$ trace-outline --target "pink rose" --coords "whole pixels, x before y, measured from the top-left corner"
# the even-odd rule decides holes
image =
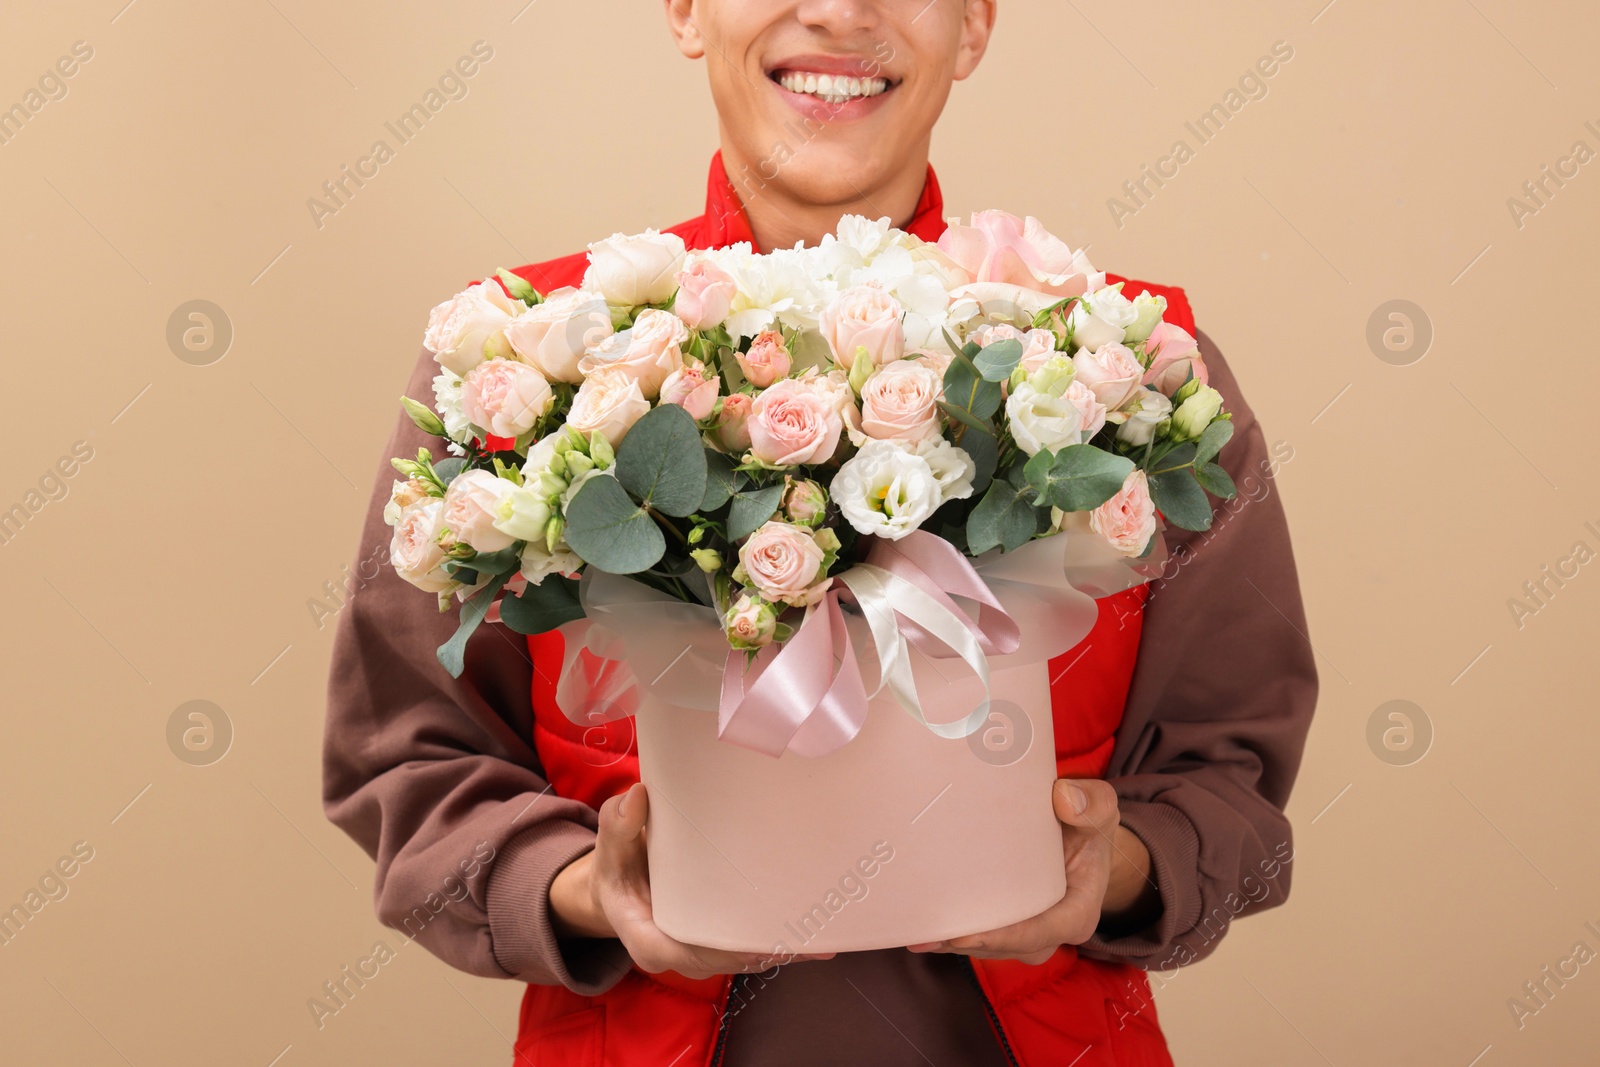
[[[513,360],[496,359],[484,362],[473,368],[463,380],[461,398],[462,412],[470,422],[497,437],[516,438],[529,431],[549,409],[554,399],[551,388],[543,376],[531,366]]]
[[[942,377],[947,370],[953,358],[949,352],[927,349],[915,349],[907,353],[908,358],[931,368]]]
[[[734,393],[723,399],[714,434],[716,441],[726,452],[740,454],[751,446],[751,436],[749,421],[753,405],[752,399],[748,394]]]
[[[1129,474],[1120,491],[1089,514],[1089,526],[1121,554],[1132,557],[1141,555],[1156,530],[1155,508],[1149,493],[1146,475],[1143,470],[1136,469]]]
[[[493,526],[501,504],[516,487],[512,482],[486,470],[476,469],[462,472],[450,483],[443,501],[442,520],[457,541],[464,543],[478,552],[491,553],[510,546],[516,539]]]
[[[778,466],[826,462],[838,445],[843,426],[839,412],[828,396],[799,379],[785,379],[759,394],[752,404],[749,426],[752,453],[763,463]]]
[[[940,238],[937,246],[979,283],[999,283],[1062,297],[1081,295],[1087,291],[1089,275],[1095,272],[1086,258],[1049,233],[1036,218],[1021,219],[1001,211],[975,212],[969,226],[951,225]]]
[[[1087,386],[1107,409],[1115,411],[1139,391],[1144,368],[1132,350],[1119,343],[1101,344],[1095,351],[1081,350],[1071,359],[1075,370],[1075,380]]]
[[[614,332],[609,310],[603,297],[595,293],[568,287],[552,292],[542,303],[526,309],[505,329],[506,337],[520,359],[536,368],[549,380],[576,383],[582,380],[578,362],[586,350],[597,345]]]
[[[744,580],[754,587],[766,601],[803,606],[819,601],[831,583],[831,579],[821,574],[825,554],[809,530],[782,521],[769,521],[753,533],[739,549],[739,558]]]
[[[748,353],[736,353],[736,359],[747,380],[757,388],[764,389],[788,375],[792,366],[791,355],[780,333],[773,331],[764,331],[755,338]]]
[[[1153,387],[1163,394],[1169,396],[1177,391],[1187,379],[1191,369],[1201,385],[1208,385],[1208,371],[1199,352],[1197,340],[1179,326],[1163,321],[1155,327],[1146,342],[1145,352],[1154,355],[1150,367],[1143,373],[1142,384]]]
[[[706,376],[704,364],[698,360],[692,360],[683,367],[671,373],[661,386],[660,401],[665,404],[672,404],[682,407],[697,421],[707,418],[711,413],[720,392],[721,378],[717,375]]]
[[[863,349],[874,365],[882,366],[901,358],[905,352],[905,340],[902,324],[904,309],[894,297],[876,286],[864,285],[843,290],[825,308],[821,317],[821,332],[831,348],[835,361],[846,370],[851,369],[858,351]]]
[[[447,591],[455,586],[456,581],[438,567],[446,560],[446,551],[437,541],[442,531],[443,500],[431,499],[403,508],[396,521],[390,549],[390,562],[401,578],[422,590],[435,593]]]
[[[969,332],[967,340],[986,346],[1001,340],[1013,339],[1023,343],[1023,352],[1019,366],[1028,374],[1038,369],[1055,351],[1056,334],[1046,329],[1032,329],[1025,331],[1006,323],[979,325]]]
[[[810,391],[823,398],[833,410],[837,412],[852,442],[858,444],[865,439],[860,436],[860,414],[855,393],[851,387],[844,371],[836,368],[825,374],[819,374],[817,368],[811,367],[795,380]]]
[[[870,438],[900,440],[913,443],[940,435],[940,415],[936,402],[942,397],[942,382],[938,373],[914,360],[901,360],[880,369],[867,380],[861,392],[861,429]]]
[[[641,312],[631,328],[613,335],[585,354],[579,361],[579,369],[586,377],[605,371],[621,372],[637,381],[644,396],[649,399],[656,398],[666,377],[684,365],[682,346],[689,338],[688,329],[676,315],[651,307]]]
[[[598,431],[614,448],[627,432],[651,407],[642,392],[638,381],[622,372],[602,372],[587,377],[574,396],[567,418],[567,426],[585,435]]]
[[[727,316],[737,289],[735,280],[708,260],[697,259],[676,275],[678,289],[672,310],[692,330],[704,330],[720,324]]]

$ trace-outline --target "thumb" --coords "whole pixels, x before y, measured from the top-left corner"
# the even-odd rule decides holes
[[[1053,789],[1052,796],[1054,812],[1059,821],[1068,825],[1082,827],[1097,826],[1118,820],[1118,806],[1115,791],[1106,781],[1095,779],[1058,779]]]
[[[648,814],[648,794],[642,783],[635,782],[624,792],[606,801],[600,812],[600,834],[610,838],[619,844],[632,842],[641,836]]]

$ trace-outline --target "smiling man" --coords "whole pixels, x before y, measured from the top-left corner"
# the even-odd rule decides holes
[[[1204,535],[1168,529],[1172,560],[1160,580],[1101,600],[1097,626],[1051,670],[1053,715],[1066,897],[1042,915],[1002,930],[898,949],[776,960],[679,944],[653,924],[644,833],[648,810],[627,719],[586,730],[567,721],[554,700],[560,636],[521,637],[497,625],[469,647],[459,680],[437,668],[433,652],[454,631],[454,617],[418,610],[414,590],[388,568],[341,613],[330,679],[324,782],[326,812],[377,859],[377,913],[391,927],[427,914],[417,940],[456,968],[527,983],[516,1044],[518,1064],[779,1067],[805,1064],[1170,1065],[1145,970],[1169,973],[1211,952],[1234,918],[1284,901],[1294,849],[1283,809],[1297,770],[1317,690],[1288,532],[1271,477],[1293,451],[1272,450],[1216,345],[1196,328],[1182,289],[1126,280],[1125,295],[1148,291],[1168,299],[1167,320],[1195,333],[1212,384],[1228,397],[1236,432],[1218,458],[1241,492]],[[683,55],[705,62],[719,119],[720,149],[711,159],[705,213],[669,228],[694,249],[750,242],[757,251],[815,243],[848,212],[883,218],[931,242],[945,230],[944,204],[929,158],[932,131],[954,83],[976,70],[995,26],[996,0],[663,0],[669,29]],[[517,268],[544,293],[582,281],[585,253]],[[358,559],[391,535],[383,516],[393,472],[378,471]],[[401,416],[383,455],[404,455],[434,443]],[[406,394],[427,396],[436,366],[424,350]],[[440,886],[459,883],[467,890],[440,901]]]

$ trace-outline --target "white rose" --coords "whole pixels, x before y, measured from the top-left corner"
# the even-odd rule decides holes
[[[680,236],[650,229],[641,234],[630,236],[619,233],[588,246],[590,264],[584,277],[583,288],[601,293],[609,304],[623,306],[664,303],[677,288],[676,274],[683,267],[686,256],[686,245]]]
[[[1126,339],[1128,329],[1140,317],[1132,302],[1122,295],[1120,288],[1113,287],[1101,290],[1085,297],[1072,307],[1071,323],[1074,331],[1073,344],[1082,349],[1095,350],[1106,344],[1121,343]]]
[[[442,500],[431,499],[403,509],[395,526],[390,549],[390,562],[401,578],[422,590],[435,593],[446,592],[458,583],[438,567],[446,558],[446,553],[437,541],[443,530],[442,518],[444,505]]]
[[[1020,448],[1031,457],[1043,449],[1054,452],[1071,445],[1080,444],[1087,440],[1104,425],[1106,412],[1090,389],[1074,380],[1060,397],[1041,391],[1025,380],[1007,399],[1006,412],[1012,436]]]
[[[1076,380],[1088,387],[1108,410],[1116,410],[1139,390],[1144,368],[1135,354],[1122,343],[1104,343],[1094,350],[1080,349],[1072,359]]]
[[[601,343],[614,332],[610,312],[603,297],[596,293],[568,287],[550,294],[542,303],[526,309],[506,329],[507,340],[520,359],[536,368],[550,380],[572,383],[580,382],[583,376],[578,367],[578,361],[585,351]]]
[[[650,409],[637,380],[624,374],[608,372],[596,374],[586,379],[575,395],[567,416],[567,426],[585,435],[598,432],[615,448],[632,425]]]
[[[917,455],[899,442],[884,440],[869,440],[836,473],[829,491],[846,519],[859,533],[896,540],[916,530],[942,503],[940,486],[927,459]]]
[[[514,483],[486,470],[476,469],[462,472],[450,483],[443,501],[442,520],[456,539],[481,553],[491,553],[510,546],[516,539],[494,526],[501,504],[515,487]]]
[[[1125,409],[1127,417],[1117,431],[1117,440],[1136,446],[1143,446],[1149,443],[1160,423],[1170,416],[1173,405],[1168,397],[1153,388],[1143,387]]]
[[[471,287],[431,309],[424,343],[439,364],[457,375],[463,375],[486,358],[486,347],[504,344],[503,332],[523,303],[509,298],[496,280],[487,280]]]

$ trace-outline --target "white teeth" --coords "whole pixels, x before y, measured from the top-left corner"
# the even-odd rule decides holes
[[[881,78],[861,78],[838,75],[792,72],[787,72],[778,79],[780,85],[792,92],[814,95],[831,104],[840,104],[852,99],[879,95],[888,89],[888,81]]]

